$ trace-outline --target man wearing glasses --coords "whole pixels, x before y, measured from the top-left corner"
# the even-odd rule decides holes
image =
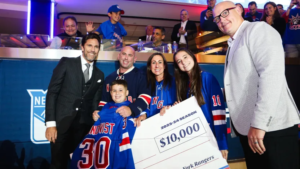
[[[277,31],[267,24],[263,22],[252,22],[244,21],[240,14],[239,8],[235,8],[235,5],[229,1],[225,1],[216,5],[213,11],[214,21],[222,32],[230,36],[228,41],[229,47],[226,58],[224,74],[224,82],[226,98],[231,118],[231,125],[233,129],[232,136],[236,134],[240,137],[240,141],[244,150],[247,167],[249,169],[284,169],[298,169],[299,156],[298,151],[297,125],[300,122],[298,110],[288,88],[285,76],[284,55],[281,38]]]

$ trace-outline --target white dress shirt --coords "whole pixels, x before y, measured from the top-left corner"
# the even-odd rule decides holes
[[[180,35],[179,32],[177,36],[179,37],[180,36],[179,44],[187,44],[185,37],[186,35],[187,37],[187,31],[184,35]],[[183,22],[181,22],[181,26],[183,29],[184,31],[188,20],[187,20]]]
[[[81,59],[82,71],[84,72],[87,68],[86,64],[87,62],[83,56],[81,54]],[[94,62],[90,63],[88,64],[90,64],[89,71],[89,80],[91,78],[93,70],[93,66]]]
[[[87,68],[87,66],[85,65],[87,62],[83,56],[81,54],[81,62],[82,72],[84,72]],[[47,129],[49,127],[56,127],[56,121],[48,121],[47,123],[46,121],[46,125]],[[89,79],[91,78],[93,70],[93,66],[94,62],[90,63],[88,64],[90,64],[89,73]]]
[[[152,36],[153,35],[146,35],[146,42],[153,41],[151,40]]]
[[[232,38],[230,37],[228,40],[228,45],[230,48],[234,45],[234,41],[238,35],[239,33],[239,31],[242,26],[245,22],[244,20]],[[227,56],[228,54],[227,58],[228,56],[227,60],[230,60],[232,56],[233,55],[230,56],[228,52]]]

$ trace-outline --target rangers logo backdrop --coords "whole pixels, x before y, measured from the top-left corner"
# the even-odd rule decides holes
[[[32,142],[36,144],[49,143],[45,136],[46,127],[45,124],[45,105],[47,89],[46,91],[40,90],[27,90],[31,98],[31,102],[30,121],[30,137]]]

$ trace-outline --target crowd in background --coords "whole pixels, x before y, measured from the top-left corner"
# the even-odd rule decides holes
[[[241,14],[245,21],[253,22],[262,21],[268,24],[278,31],[282,38],[283,44],[285,48],[286,57],[300,57],[300,4],[299,0],[291,0],[290,4],[286,10],[283,9],[283,5],[272,2],[267,2],[264,6],[262,13],[258,12],[256,2],[253,1],[248,4],[248,11],[246,14],[244,8],[241,3],[236,3],[236,8],[243,9]],[[113,5],[108,10],[108,15],[109,19],[100,25],[96,30],[92,22],[86,23],[86,29],[88,33],[95,33],[102,36],[103,39],[115,39],[119,41],[118,47],[122,47],[123,37],[128,34],[120,22],[121,16],[126,12],[117,5]],[[174,26],[171,36],[171,43],[176,44],[179,48],[184,47],[188,48],[188,39],[192,39],[196,36],[192,36],[197,32],[197,28],[194,22],[189,20],[189,14],[187,10],[183,9],[180,13],[180,20],[182,21]],[[168,52],[168,44],[164,42],[165,36],[165,29],[162,27],[154,27],[149,24],[146,28],[146,35],[138,38],[146,42],[143,47],[156,51],[165,53]],[[83,35],[78,30],[77,25],[77,21],[75,17],[69,16],[64,19],[63,24],[65,32],[54,38],[51,48],[58,48],[62,45],[60,40],[64,37],[82,37]],[[200,30],[205,31],[215,31],[220,32],[220,31],[216,23],[214,23],[212,13],[216,3],[216,0],[207,0],[208,8],[200,13]]]

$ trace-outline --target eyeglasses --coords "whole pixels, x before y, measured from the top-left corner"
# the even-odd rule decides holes
[[[225,9],[225,10],[221,12],[221,14],[215,17],[213,21],[216,23],[218,23],[222,20],[221,19],[220,17],[226,18],[229,14],[229,10],[235,9],[237,7],[233,7],[231,8]]]

